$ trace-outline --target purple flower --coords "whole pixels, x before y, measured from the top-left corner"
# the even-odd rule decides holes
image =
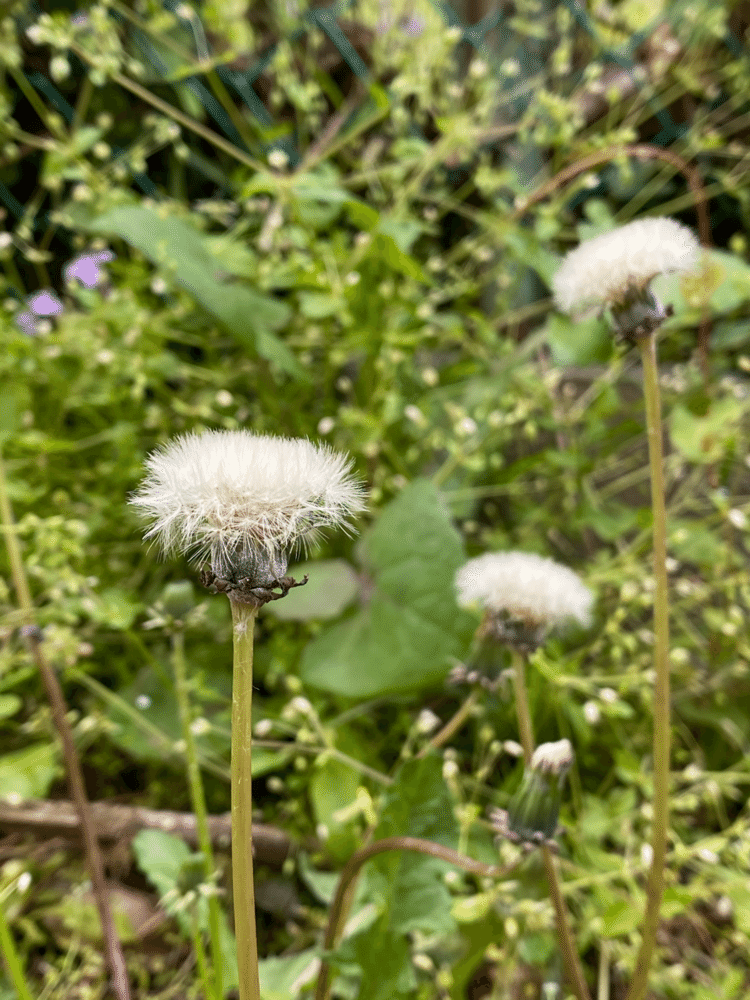
[[[34,294],[27,299],[27,304],[32,313],[36,316],[40,316],[44,317],[58,315],[63,311],[63,304],[51,289],[44,289]]]
[[[422,34],[425,28],[425,23],[424,19],[416,15],[411,15],[401,24],[401,29],[404,34],[409,37],[417,37]]]
[[[18,313],[15,317],[15,323],[20,329],[24,333],[29,336],[34,336],[37,332],[37,320],[33,313],[28,310]]]
[[[103,250],[81,255],[73,259],[63,268],[63,274],[67,283],[76,279],[83,285],[88,288],[96,287],[106,280],[106,276],[100,266],[115,259],[115,254],[110,250]]]

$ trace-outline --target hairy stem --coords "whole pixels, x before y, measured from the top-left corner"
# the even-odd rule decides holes
[[[372,857],[389,851],[408,850],[428,855],[443,860],[472,873],[485,876],[502,877],[516,865],[503,869],[482,863],[441,845],[429,841],[407,836],[394,836],[370,843],[353,854],[342,870],[330,910],[324,941],[324,950],[329,951],[336,946],[340,938],[353,901],[357,879],[364,864]],[[331,977],[329,964],[323,961],[319,970],[314,1000],[329,1000]]]
[[[231,754],[232,875],[239,978],[239,1000],[260,1000],[253,872],[252,823],[252,720],[251,715],[252,701],[253,636],[257,607],[231,600],[233,624],[234,663],[232,699]]]
[[[195,739],[192,728],[192,718],[185,658],[184,633],[178,629],[172,635],[172,659],[183,740],[185,744],[186,766],[192,806],[196,821],[197,838],[204,862],[204,876],[207,884],[213,887],[215,876],[215,867],[204,792]],[[199,965],[207,998],[213,992],[216,1000],[222,1000],[224,994],[223,985],[223,964],[221,948],[219,901],[212,891],[208,898],[211,951],[213,966],[213,977],[205,978],[208,973],[205,961]]]
[[[111,977],[113,990],[118,1000],[130,1000],[130,989],[126,964],[111,912],[110,899],[105,880],[103,863],[90,804],[87,797],[80,763],[67,717],[67,707],[62,690],[55,674],[42,654],[40,632],[34,621],[34,611],[14,522],[7,488],[4,463],[0,455],[0,513],[16,595],[26,626],[25,632],[38,670],[43,682],[60,742],[72,799],[79,817],[87,866],[100,919],[105,947],[105,954]]]
[[[662,440],[662,424],[655,337],[653,333],[640,341],[643,369],[647,430],[652,491],[653,527],[653,559],[655,583],[654,606],[654,665],[656,677],[654,691],[652,860],[646,887],[646,905],[642,930],[642,940],[627,1000],[644,1000],[648,985],[648,975],[654,952],[665,879],[664,872],[667,848],[669,820],[670,726],[669,612],[666,560],[666,514]]]
[[[524,759],[527,765],[530,763],[535,745],[525,677],[525,663],[524,656],[517,650],[511,648],[511,653],[513,673],[513,684],[516,710],[520,739],[524,754]]]
[[[545,870],[548,882],[550,897],[555,910],[559,941],[567,976],[572,986],[577,1000],[592,1000],[571,930],[556,859],[549,847],[543,846],[542,851]],[[523,655],[518,650],[511,650],[512,659],[515,702],[520,737],[524,752],[525,763],[529,765],[534,749],[534,737],[525,679],[525,664]]]

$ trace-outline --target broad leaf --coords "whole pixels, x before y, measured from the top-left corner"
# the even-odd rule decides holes
[[[384,509],[378,521],[362,539],[361,550],[364,561],[373,578],[373,587],[364,607],[350,618],[322,632],[305,649],[300,670],[305,683],[351,697],[361,697],[434,685],[445,677],[452,658],[461,654],[473,624],[470,618],[456,607],[453,585],[454,574],[465,558],[461,540],[435,486],[426,481],[415,481]]]
[[[698,463],[710,463],[718,461],[723,455],[735,434],[735,425],[742,416],[744,411],[743,403],[733,397],[727,397],[712,401],[706,414],[701,416],[695,415],[682,405],[675,406],[671,413],[670,424],[670,435],[673,445],[690,461]]]
[[[304,621],[337,617],[355,598],[359,591],[357,575],[351,566],[343,559],[315,561],[295,565],[289,570],[298,581],[308,574],[308,582],[303,586],[292,589],[282,601],[270,602],[265,610],[283,620]]]
[[[181,882],[185,872],[195,870],[196,857],[180,838],[160,830],[142,830],[133,838],[132,847],[139,866],[158,891],[163,905],[175,918],[186,938],[192,934],[193,915],[197,911],[198,925],[205,934],[209,928],[209,913],[208,900],[204,895],[196,894],[192,904],[187,904],[181,890]],[[230,989],[238,985],[238,977],[235,942],[223,911],[220,915],[220,943],[223,965],[225,988]]]
[[[47,743],[33,745],[24,749],[5,754],[0,759],[0,798],[25,799],[46,797],[52,783],[58,775],[57,755],[54,745]]]

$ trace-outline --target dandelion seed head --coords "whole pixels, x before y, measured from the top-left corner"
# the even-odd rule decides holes
[[[364,509],[364,488],[351,474],[351,460],[324,444],[317,445],[307,440],[258,435],[243,431],[211,431],[181,436],[151,454],[146,461],[147,475],[130,500],[151,523],[143,537],[154,540],[165,554],[184,553],[200,564],[208,563],[218,578],[230,580],[271,572],[270,583],[284,575],[290,551],[311,544],[322,529],[335,526],[350,531],[352,516]]]
[[[597,304],[616,304],[622,302],[633,289],[645,289],[653,278],[662,273],[690,271],[695,265],[699,250],[698,241],[690,229],[670,217],[639,220],[587,241],[568,253],[552,281],[555,302],[562,311],[569,312]]]
[[[492,614],[504,614],[530,624],[548,627],[559,625],[568,620],[574,620],[584,626],[589,625],[593,594],[572,570],[550,559],[524,552],[511,551],[502,553],[488,553],[468,561],[456,574],[455,582],[458,605],[464,608],[478,607]]]

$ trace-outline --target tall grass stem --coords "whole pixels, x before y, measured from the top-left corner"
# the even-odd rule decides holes
[[[33,995],[30,991],[26,981],[23,965],[15,945],[5,913],[3,900],[0,900],[0,949],[8,972],[14,988],[20,1000],[34,1000]]]

